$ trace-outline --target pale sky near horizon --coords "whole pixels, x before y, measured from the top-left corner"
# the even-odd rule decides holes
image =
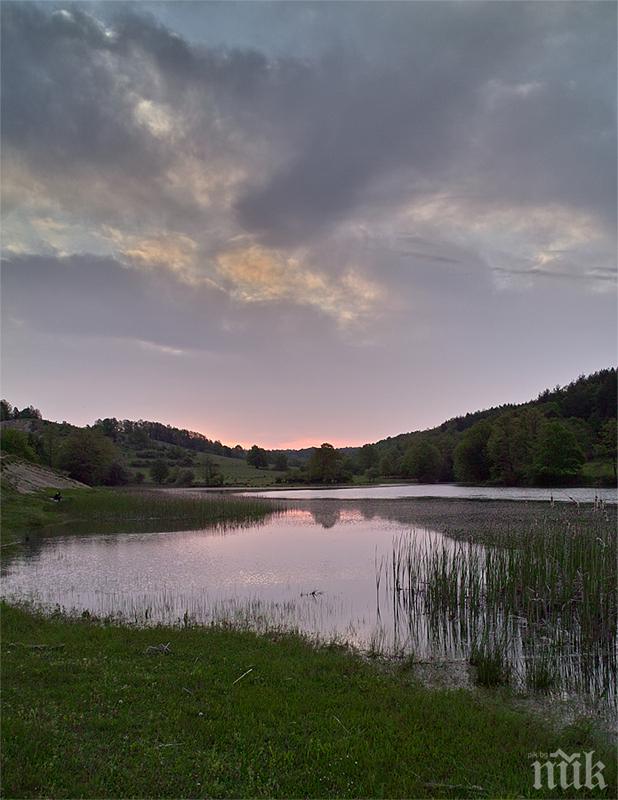
[[[616,4],[608,2],[440,2],[2,3],[2,394],[14,404],[39,406],[47,418],[85,424],[103,416],[156,420],[203,432],[228,444],[299,447],[326,442],[350,446],[437,424],[452,416],[507,402],[524,402],[549,387],[616,363]]]

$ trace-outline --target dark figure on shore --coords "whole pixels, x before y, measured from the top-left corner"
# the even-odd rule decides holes
[[[57,503],[58,503],[62,500],[62,496],[60,492],[58,491],[52,496],[52,500]]]

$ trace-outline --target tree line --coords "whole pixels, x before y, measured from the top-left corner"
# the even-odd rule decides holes
[[[245,450],[239,445],[232,447],[224,445],[218,440],[211,440],[199,432],[179,428],[161,423],[144,420],[133,421],[129,420],[119,420],[115,418],[104,418],[96,421],[94,426],[113,441],[125,440],[128,445],[136,449],[147,447],[151,441],[160,442],[191,450],[200,453],[208,453],[235,458],[245,458]]]
[[[582,468],[586,462],[597,460],[610,465],[610,473],[598,480],[616,484],[616,369],[606,369],[588,376],[581,376],[566,386],[544,391],[536,400],[520,405],[509,404],[456,417],[433,429],[396,436],[376,443],[339,451],[327,442],[310,451],[308,458],[296,463],[284,479],[288,482],[345,483],[354,480],[402,479],[428,483],[457,481],[461,483],[507,485],[565,485],[582,480]],[[254,446],[247,454],[248,463],[263,469],[273,466],[280,454]]]
[[[403,434],[361,447],[338,450],[328,443],[307,451],[266,450],[254,444],[247,452],[239,445],[230,448],[195,432],[145,420],[98,419],[90,429],[41,421],[41,412],[32,406],[19,410],[3,399],[0,405],[3,420],[31,420],[30,431],[2,426],[2,451],[62,469],[83,483],[119,485],[130,480],[120,448],[134,450],[143,459],[131,461],[131,466],[145,466],[154,482],[187,485],[197,479],[207,485],[221,485],[223,478],[219,466],[209,455],[243,458],[257,469],[274,469],[282,473],[278,481],[304,483],[344,483],[355,480],[410,479],[425,483],[453,481],[502,485],[567,484],[580,480],[584,463],[597,460],[611,466],[611,474],[604,479],[616,483],[616,369],[607,369],[544,392],[528,404],[502,406],[454,418],[431,430]],[[144,481],[146,474],[137,471],[131,479]]]
[[[4,421],[14,419],[43,419],[40,410],[31,405],[20,410],[18,407],[13,407],[7,400],[3,399],[0,402],[0,421]]]
[[[492,483],[498,485],[567,484],[580,479],[583,465],[597,459],[610,464],[614,484],[616,480],[616,369],[605,369],[587,377],[581,376],[566,386],[545,391],[534,401],[516,406],[508,405],[453,418],[430,430],[401,435],[362,447],[357,455],[357,468],[371,478],[385,477],[411,479],[423,482],[456,481],[468,483]]]

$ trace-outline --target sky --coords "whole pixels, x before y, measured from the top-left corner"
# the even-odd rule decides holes
[[[542,390],[616,363],[616,4],[611,2],[440,2],[2,3],[2,395],[20,407],[34,403],[47,418],[86,424],[102,417],[155,420],[195,430],[228,444],[299,447],[317,444],[353,445],[432,426],[463,412],[534,398]]]

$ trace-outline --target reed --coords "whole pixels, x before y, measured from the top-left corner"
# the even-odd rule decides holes
[[[506,649],[503,642],[491,642],[485,638],[472,644],[469,661],[476,670],[475,679],[480,686],[492,687],[509,684],[511,676],[511,669],[505,653]]]
[[[87,491],[77,490],[66,493],[60,503],[55,507],[60,517],[74,522],[110,526],[131,524],[133,530],[137,528],[163,529],[180,525],[196,526],[229,523],[256,522],[277,511],[279,507],[271,501],[260,498],[208,493],[200,494],[181,494],[152,490],[112,490],[98,489]]]
[[[559,684],[560,680],[559,672],[551,652],[543,652],[538,658],[531,661],[526,672],[526,681],[528,689],[541,693],[548,693],[557,688]]]
[[[517,682],[533,690],[546,691],[562,687],[613,695],[616,679],[617,571],[617,542],[613,521],[607,514],[585,509],[566,520],[540,516],[528,526],[512,530],[500,528],[490,537],[485,530],[482,545],[470,535],[460,539],[413,530],[394,541],[390,560],[376,565],[392,598],[408,616],[412,627],[420,619],[445,641],[457,641],[476,668],[482,684],[508,683],[508,675],[517,676]]]

